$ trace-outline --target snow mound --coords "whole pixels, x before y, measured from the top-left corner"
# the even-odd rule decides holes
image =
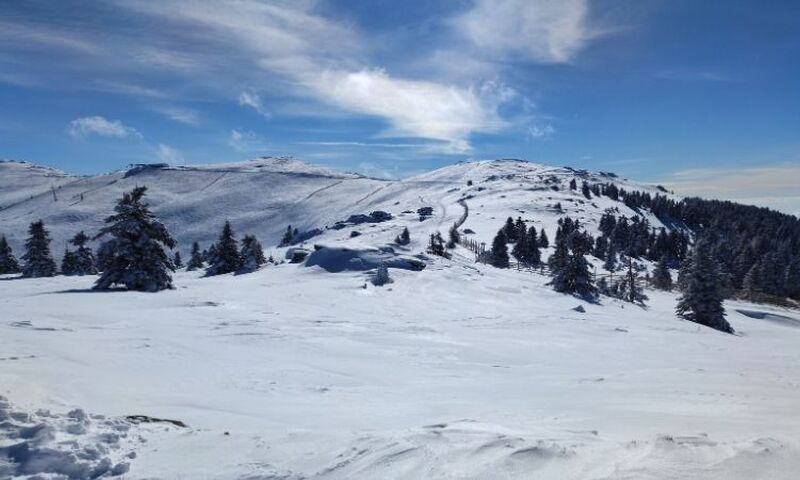
[[[107,419],[101,416],[90,416],[80,409],[75,409],[64,415],[54,414],[46,410],[40,410],[33,414],[13,409],[5,397],[0,396],[0,478],[75,479],[90,479],[119,476],[129,472],[129,463],[136,455],[130,447],[130,424],[123,419]]]
[[[532,478],[553,480],[601,478],[608,479],[662,479],[666,478],[719,479],[743,479],[756,478],[787,479],[794,478],[793,469],[797,467],[796,451],[771,438],[729,442],[716,441],[706,435],[676,436],[663,435],[650,439],[601,445],[602,438],[597,431],[586,431],[570,438],[543,438],[472,420],[466,419],[454,422],[429,425],[410,433],[391,438],[363,436],[333,457],[332,462],[309,476],[324,479],[379,478],[387,479],[418,478],[500,479]]]
[[[768,312],[756,310],[738,309],[736,311],[741,314],[754,319],[764,320],[781,325],[796,328],[800,328],[800,319]]]
[[[377,268],[381,263],[385,263],[388,268],[394,268],[418,271],[425,268],[425,264],[422,260],[410,256],[397,254],[391,247],[374,248],[370,247],[356,248],[316,246],[314,251],[308,257],[305,263],[306,267],[317,266],[331,273],[336,273],[344,271],[363,271]]]

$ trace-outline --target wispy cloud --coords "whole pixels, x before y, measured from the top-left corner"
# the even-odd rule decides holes
[[[428,144],[422,143],[394,143],[372,142],[346,141],[306,141],[298,143],[305,145],[330,146],[335,147],[353,147],[376,148],[420,148],[428,146]]]
[[[92,116],[88,117],[78,118],[71,121],[68,126],[68,131],[70,135],[77,138],[92,135],[96,135],[105,137],[122,138],[131,136],[142,137],[135,129],[124,125],[120,120],[109,120],[101,116]]]
[[[591,28],[588,23],[589,8],[588,0],[476,0],[472,8],[454,20],[454,25],[472,44],[490,55],[497,55],[544,63],[569,63],[590,40],[600,34],[599,30]]]
[[[235,129],[230,132],[228,143],[235,151],[246,153],[254,153],[258,152],[262,153],[269,148],[268,147],[267,143],[261,136],[254,132],[245,130],[237,130]]]
[[[552,136],[555,132],[555,128],[550,124],[544,125],[531,125],[528,130],[528,134],[535,139],[541,139]]]
[[[187,125],[197,125],[201,123],[201,121],[199,113],[192,109],[181,107],[160,105],[153,107],[153,110],[175,122]]]
[[[184,159],[180,151],[176,149],[165,144],[159,144],[157,145],[156,149],[159,159],[164,162],[172,164],[184,163]]]
[[[249,107],[256,111],[258,113],[267,118],[271,116],[270,112],[264,107],[263,102],[261,98],[257,93],[253,92],[246,91],[239,94],[238,99],[239,105]]]
[[[708,168],[679,171],[659,183],[681,195],[735,200],[744,203],[766,206],[800,216],[800,185],[797,181],[800,176],[800,164],[780,164],[770,166],[735,168]]]
[[[726,82],[731,81],[731,78],[723,72],[710,68],[677,68],[673,69],[662,70],[655,73],[655,77],[664,80],[671,80],[689,82]]]

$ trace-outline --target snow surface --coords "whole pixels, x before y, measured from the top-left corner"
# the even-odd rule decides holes
[[[90,468],[127,463],[126,479],[347,479],[351,478],[548,479],[795,479],[800,468],[800,312],[740,302],[726,302],[729,320],[739,335],[724,334],[675,318],[676,295],[651,291],[647,309],[605,298],[595,305],[551,291],[542,275],[475,264],[471,252],[458,247],[451,260],[427,258],[424,271],[389,268],[394,283],[376,288],[369,281],[371,270],[330,273],[320,267],[282,263],[251,274],[202,278],[202,272],[178,272],[174,290],[156,294],[89,291],[95,277],[0,278],[0,391],[11,403],[0,411],[16,412],[10,422],[0,419],[0,472],[20,472],[24,462],[2,450],[24,441],[17,427],[41,424],[57,433],[30,444],[32,458],[54,467],[43,478],[57,478],[71,457],[97,446],[99,435],[114,432],[129,414],[184,421],[187,429],[162,424],[136,425],[114,445],[82,461]],[[554,237],[555,221],[564,213],[581,218],[591,231],[608,207],[630,216],[637,213],[606,198],[588,200],[564,187],[571,178],[612,181],[626,188],[651,189],[604,175],[514,161],[474,162],[448,167],[404,181],[390,182],[349,175],[328,176],[302,164],[265,161],[260,166],[161,168],[66,180],[54,202],[48,182],[65,178],[17,173],[44,193],[0,212],[0,230],[20,240],[29,220],[42,216],[59,239],[98,223],[121,193],[137,183],[152,186],[152,203],[182,243],[215,238],[224,218],[230,218],[239,233],[254,232],[274,246],[289,223],[311,230],[378,209],[393,214],[393,220],[326,231],[307,242],[356,253],[354,258],[367,259],[387,247],[404,226],[411,230],[411,245],[392,247],[400,259],[422,253],[429,234],[463,219],[477,241],[489,242],[508,215],[519,216]],[[71,429],[73,409],[88,412],[85,433]],[[420,222],[416,208],[433,206],[434,217]],[[42,408],[58,413],[51,418],[35,413]],[[85,201],[73,200],[83,188]],[[49,462],[51,449],[60,460]],[[284,250],[272,247],[276,259]]]
[[[372,288],[363,272],[330,274],[317,267],[283,264],[248,275],[201,278],[198,272],[180,272],[176,290],[159,293],[88,293],[92,278],[1,279],[0,391],[24,410],[81,408],[114,419],[137,413],[184,421],[190,428],[154,432],[136,450],[137,458],[130,463],[129,478],[586,478],[795,478],[799,462],[800,329],[752,317],[752,310],[798,319],[798,312],[741,303],[728,304],[729,319],[741,336],[727,335],[674,318],[674,295],[653,293],[648,310],[606,299],[598,306],[550,291],[540,275],[514,270],[502,271],[457,258],[453,261],[437,261],[421,272],[390,269],[394,284]],[[585,314],[571,310],[582,303]]]

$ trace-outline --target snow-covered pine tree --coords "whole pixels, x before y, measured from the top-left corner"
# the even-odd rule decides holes
[[[382,286],[389,283],[393,283],[393,281],[389,275],[388,268],[385,262],[381,262],[377,268],[371,280],[374,286]]]
[[[104,271],[93,287],[97,290],[107,290],[116,285],[123,285],[129,290],[152,292],[173,288],[171,274],[174,270],[174,265],[163,247],[173,248],[176,244],[167,229],[149,209],[149,205],[142,201],[148,189],[142,185],[123,195],[114,208],[115,214],[105,218],[106,225],[94,239],[108,235],[112,238],[103,243],[99,251],[106,257],[103,261]]]
[[[725,318],[725,311],[723,305],[723,296],[720,288],[719,267],[710,252],[710,247],[706,240],[699,240],[695,246],[690,267],[685,273],[686,286],[683,294],[679,299],[676,309],[676,313],[683,318],[727,333],[734,333],[733,329]]]
[[[404,227],[403,231],[396,237],[395,242],[399,245],[408,245],[410,242],[410,234],[407,227]]]
[[[234,272],[241,267],[241,258],[232,227],[229,221],[226,221],[219,239],[215,245],[213,256],[209,259],[209,265],[206,271],[206,276],[212,276]]]
[[[497,235],[494,237],[491,250],[491,264],[498,268],[509,268],[509,258],[507,244],[507,239],[504,228],[498,231]]]
[[[56,264],[51,255],[49,246],[50,242],[49,232],[45,228],[43,221],[39,220],[30,224],[29,231],[29,238],[25,241],[26,251],[22,258],[24,262],[22,270],[23,277],[31,278],[34,277],[47,277],[56,275]]]
[[[83,231],[79,231],[69,242],[77,248],[74,252],[70,252],[72,255],[72,265],[69,274],[62,266],[62,272],[66,275],[94,275],[98,273],[97,264],[92,249],[86,245],[90,239]]]
[[[176,251],[174,255],[173,262],[174,265],[176,269],[180,269],[184,267],[184,266],[180,252],[181,251]]]
[[[241,266],[238,271],[243,273],[256,271],[258,268],[266,263],[266,259],[264,255],[262,247],[254,235],[245,235],[241,243],[242,244],[240,253],[241,261]]]
[[[15,274],[20,272],[20,267],[18,262],[13,253],[13,251],[5,236],[3,234],[0,238],[0,274]]]
[[[192,271],[204,268],[203,254],[200,250],[199,243],[194,241],[190,254],[190,259],[187,265],[187,271]]]
[[[672,277],[668,265],[667,256],[663,255],[653,271],[651,282],[654,288],[661,290],[670,291],[672,288]]]

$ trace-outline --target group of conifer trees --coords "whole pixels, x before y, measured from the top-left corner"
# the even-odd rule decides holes
[[[649,280],[652,287],[671,291],[673,284],[669,264],[677,263],[682,266],[679,282],[681,293],[676,310],[680,317],[732,334],[733,330],[725,318],[723,302],[726,297],[720,267],[710,247],[711,242],[701,238],[688,253],[688,237],[685,233],[667,234],[663,229],[657,234],[646,229],[644,220],[628,221],[604,215],[600,228],[602,235],[596,241],[582,228],[579,221],[566,216],[559,219],[552,253],[546,261],[551,277],[549,284],[558,292],[573,294],[591,300],[599,294],[604,294],[642,305],[647,299],[642,287],[641,271],[644,267],[634,262],[634,258],[659,259]],[[535,266],[541,263],[539,249],[546,246],[547,238],[543,229],[537,236],[535,227],[526,228],[525,222],[519,217],[515,222],[510,216],[494,238],[489,256],[489,264],[506,269],[509,265],[508,242],[513,244],[512,254],[520,263]],[[620,266],[616,265],[616,257],[611,271],[620,271],[616,283],[610,284],[604,275],[595,283],[586,255],[592,255],[608,263],[609,251],[621,253]],[[607,247],[598,251],[598,243]]]
[[[143,201],[147,188],[143,186],[124,194],[113,209],[115,213],[104,220],[106,224],[93,239],[105,238],[96,255],[87,244],[92,239],[81,230],[69,242],[75,249],[66,248],[61,264],[61,273],[65,275],[100,275],[93,288],[99,290],[122,287],[132,290],[153,292],[173,287],[171,273],[183,266],[179,251],[170,258],[165,249],[175,249],[176,243],[166,228]],[[245,235],[239,246],[230,223],[226,222],[219,238],[207,251],[201,252],[198,243],[193,244],[187,270],[204,269],[207,276],[229,273],[248,273],[256,270],[267,262],[261,245],[254,235]],[[0,236],[0,274],[21,273],[25,278],[55,276],[59,271],[50,249],[51,238],[42,220],[30,224],[21,264],[16,258],[5,236]]]

